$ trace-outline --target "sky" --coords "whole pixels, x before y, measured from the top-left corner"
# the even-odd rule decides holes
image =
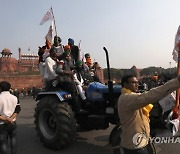
[[[21,48],[22,52],[28,54],[37,54],[38,50],[38,46],[43,46],[45,43],[45,36],[47,33],[50,25],[50,21],[48,21],[42,25],[39,24],[45,14],[52,6],[56,24],[58,36],[62,37],[62,44],[66,46],[68,38],[73,38],[77,46],[81,39],[81,52],[90,54],[93,61],[98,61],[102,68],[107,67],[106,62],[106,56],[103,47],[107,48],[109,52],[110,67],[115,68],[130,68],[134,65],[140,69],[153,66],[166,68],[175,67],[176,65],[172,58],[172,53],[174,46],[174,41],[177,30],[180,23],[180,0],[98,0],[1,0],[0,7],[1,20],[0,23],[0,52],[5,48],[10,49],[13,54],[11,57],[18,58],[18,48]],[[30,51],[27,50],[30,46]]]

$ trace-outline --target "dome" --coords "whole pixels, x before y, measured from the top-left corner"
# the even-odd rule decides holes
[[[12,54],[10,50],[6,48],[4,48],[1,53],[7,55]]]

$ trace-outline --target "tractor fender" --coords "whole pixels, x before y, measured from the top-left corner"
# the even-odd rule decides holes
[[[54,95],[55,96],[62,102],[66,100],[71,99],[71,94],[69,92],[63,91],[49,91],[45,92],[39,92],[36,98],[36,102],[37,101],[41,99],[46,96],[53,96]],[[66,94],[66,99],[65,97]]]

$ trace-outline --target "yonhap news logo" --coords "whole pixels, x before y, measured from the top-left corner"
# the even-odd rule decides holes
[[[146,134],[143,132],[141,133],[137,133],[134,135],[132,140],[135,148],[141,148],[147,145],[148,141]]]
[[[173,136],[169,137],[149,137],[149,140],[147,137],[145,133],[143,132],[141,133],[137,133],[134,135],[132,140],[135,147],[136,148],[140,148],[145,146],[149,143],[161,144],[164,143],[180,143],[180,137],[173,137],[175,136],[171,137]]]
[[[150,137],[149,139],[150,143],[154,143],[158,144],[163,143],[180,143],[180,137]]]

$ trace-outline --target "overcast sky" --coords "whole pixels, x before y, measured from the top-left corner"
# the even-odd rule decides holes
[[[58,35],[62,38],[62,42],[65,46],[69,37],[73,38],[77,46],[81,39],[81,50],[85,53],[90,53],[92,59],[98,61],[103,68],[106,67],[106,58],[103,49],[104,45],[109,50],[110,66],[116,68],[130,68],[134,65],[138,68],[143,68],[153,66],[168,68],[171,61],[171,67],[177,66],[172,59],[172,52],[174,45],[174,41],[175,35],[180,24],[180,0],[98,0],[1,0],[0,7],[1,20],[0,23],[0,48],[1,52],[5,48],[9,48],[13,53],[13,57],[18,58],[18,48],[20,47],[23,53],[32,53],[37,54],[38,46],[43,46],[45,41],[45,36],[47,33],[51,22],[47,22],[42,25],[39,24],[45,14],[50,8],[52,6],[54,12]],[[30,51],[27,50],[30,46]]]

